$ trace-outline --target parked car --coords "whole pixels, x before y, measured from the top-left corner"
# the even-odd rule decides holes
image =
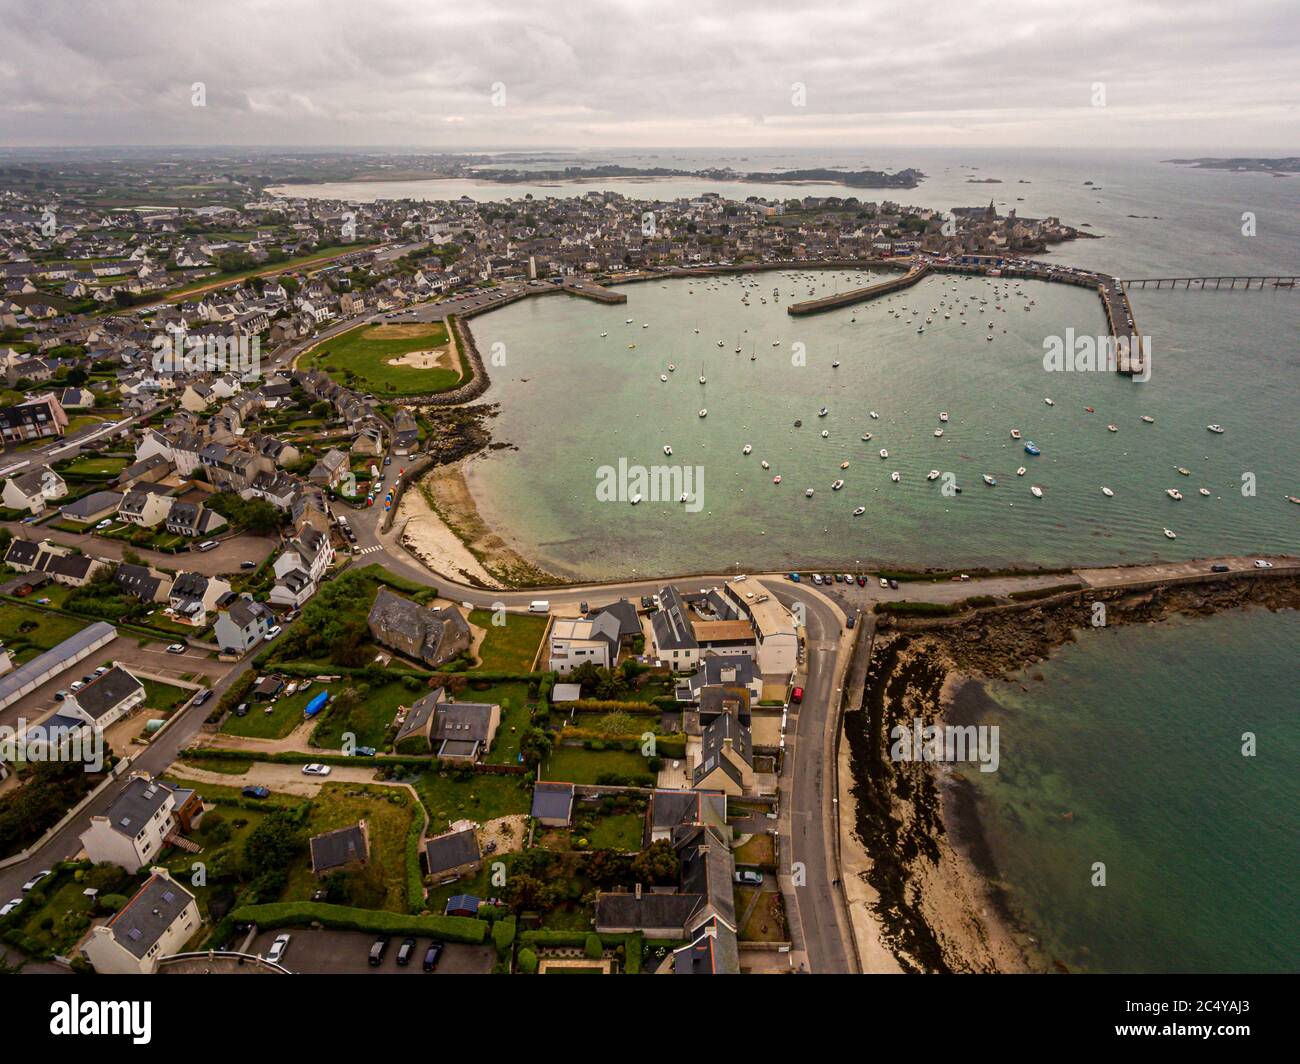
[[[406,966],[414,954],[417,944],[416,939],[412,937],[406,937],[400,945],[396,958],[396,963],[400,966]]]
[[[282,933],[274,940],[270,949],[267,955],[267,960],[273,963],[278,963],[284,956],[289,946],[292,939],[290,933]]]
[[[850,630],[854,629],[856,621],[856,614],[852,613],[847,616],[846,623],[846,627]]]
[[[368,957],[368,962],[370,966],[377,967],[381,964],[387,950],[389,944],[389,940],[388,936],[380,936],[371,946]]]
[[[203,552],[206,552],[216,548],[220,544],[216,541],[210,540],[208,541],[204,541],[197,545],[196,550]]]
[[[109,671],[109,666],[100,666],[94,670],[94,676],[98,677]]]
[[[245,560],[240,562],[240,568],[243,570],[252,570],[257,568],[258,563],[250,560]]]
[[[819,586],[823,583],[820,574],[813,574],[812,579],[814,584]]]
[[[357,746],[352,752],[351,756],[368,757],[372,757],[376,756],[377,752],[376,748],[368,746]]]
[[[235,716],[242,717],[246,715],[248,711],[248,703],[240,703],[235,710]]]
[[[187,648],[185,644],[177,643],[169,645],[166,649],[167,652],[173,654],[184,654]]]
[[[742,885],[753,886],[758,886],[763,883],[764,877],[761,872],[749,869],[742,869],[735,872],[733,878],[735,883]]]
[[[1273,568],[1273,562],[1263,559],[1258,559],[1253,562],[1255,568],[1262,569]]]
[[[795,686],[791,694],[791,702],[794,704],[801,704],[804,694],[803,688],[800,686]]]
[[[865,575],[859,574],[856,579],[859,587],[866,587],[867,579]]]
[[[251,785],[243,788],[241,792],[242,796],[255,799],[265,799],[269,797],[271,792],[265,786],[255,785]]]
[[[21,890],[26,893],[31,891],[44,879],[52,874],[50,870],[46,869],[38,872],[22,886]]]
[[[77,692],[86,686],[85,682],[81,680],[72,682],[71,689],[73,692]]]
[[[425,952],[423,963],[423,972],[431,972],[435,970],[438,964],[444,948],[444,944],[437,941],[433,941]]]
[[[1217,573],[1221,573],[1230,571],[1230,567],[1225,564],[1219,563],[1211,566],[1211,571]]]
[[[317,763],[312,763],[303,766],[301,774],[315,776],[328,776],[332,768],[328,765]]]
[[[897,579],[891,578],[888,582],[890,589],[895,590],[899,590],[899,584]]]
[[[797,583],[801,582],[801,578],[799,572],[792,572],[788,574],[790,581]]]
[[[211,698],[213,692],[209,689],[206,689],[199,692],[197,696],[194,698],[193,705],[196,706],[201,706]]]
[[[95,525],[95,530],[102,530],[110,527],[112,523],[112,519],[103,519]]]
[[[282,631],[282,626],[278,625],[273,625],[268,628],[265,638],[269,640],[276,638]]]
[[[881,588],[888,589],[889,585],[889,582],[887,578],[883,576],[879,578],[879,585]]]
[[[384,466],[388,466],[391,465],[391,456],[385,456],[383,463]]]
[[[56,701],[62,701],[69,697],[70,693],[67,689],[63,690],[59,690],[54,696]]]
[[[0,918],[8,915],[15,910],[18,906],[22,904],[23,899],[19,898],[15,898],[0,907]]]

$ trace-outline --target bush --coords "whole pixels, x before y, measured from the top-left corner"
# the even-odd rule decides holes
[[[521,972],[525,974],[536,974],[538,970],[538,958],[536,953],[530,948],[523,948],[518,955],[518,967]]]
[[[128,900],[125,896],[117,894],[100,895],[97,899],[99,907],[105,911],[111,913],[115,913],[119,911],[127,904]]]
[[[488,926],[485,921],[471,918],[434,915],[420,916],[310,902],[282,902],[241,906],[231,914],[236,920],[256,922],[261,929],[273,929],[286,926],[302,926],[316,921],[328,928],[363,931],[370,933],[424,935],[449,941],[481,945],[487,937]]]
[[[603,947],[599,936],[595,934],[588,934],[583,948],[587,959],[597,960],[601,959],[603,955]]]
[[[516,918],[512,915],[501,919],[497,920],[493,927],[492,934],[494,944],[499,955],[505,953],[514,942],[516,931]]]

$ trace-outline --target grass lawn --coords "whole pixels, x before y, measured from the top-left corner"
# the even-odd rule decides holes
[[[320,748],[337,750],[342,747],[344,733],[350,731],[356,736],[356,745],[381,748],[387,728],[391,725],[399,705],[410,705],[426,693],[424,688],[411,692],[399,680],[368,689],[359,705],[346,712],[337,712],[331,707],[326,710],[324,718],[311,735],[311,744]],[[349,684],[345,680],[325,688],[335,694]],[[308,692],[309,695],[322,688],[315,684]]]
[[[735,850],[735,862],[738,867],[751,867],[771,871],[776,869],[776,861],[773,837],[768,834],[755,834],[743,845]]]
[[[393,361],[413,353],[444,348],[449,343],[446,327],[440,323],[429,323],[425,326],[377,325],[358,327],[326,341],[308,360],[309,367],[321,368],[351,387],[374,393],[394,396],[417,395],[449,390],[459,385],[465,376],[461,360],[448,349],[438,365],[427,368],[410,365],[394,365]]]
[[[124,457],[114,457],[98,455],[88,455],[76,459],[62,471],[66,473],[89,475],[102,475],[108,477],[115,476],[125,468],[127,461]]]
[[[68,436],[82,429],[98,425],[107,420],[104,416],[96,415],[82,414],[70,418],[69,423],[65,431]]]
[[[449,821],[466,818],[482,822],[502,816],[529,812],[531,805],[531,793],[525,776],[477,774],[463,783],[432,771],[423,773],[412,781],[431,818],[430,833],[447,831]]]
[[[414,800],[405,788],[359,785],[352,783],[327,783],[312,802],[306,832],[310,836],[366,820],[370,843],[370,857],[367,869],[349,875],[353,895],[349,900],[354,904],[397,912],[406,912],[406,837],[413,817],[420,815]],[[309,900],[321,881],[312,873],[308,854],[293,863],[288,872],[288,882],[282,900]]]
[[[92,901],[83,894],[87,886],[71,875],[66,875],[59,887],[46,895],[47,901],[42,908],[29,910],[19,928],[28,938],[48,948],[56,955],[70,956],[76,944],[89,929],[89,919],[94,907]],[[43,926],[48,920],[53,925],[47,928]]]
[[[488,610],[473,610],[469,616],[469,623],[486,631],[479,650],[480,668],[486,671],[518,673],[529,671],[546,627],[547,619],[540,616],[505,614],[505,625],[492,625],[493,612]]]
[[[651,775],[646,759],[636,752],[620,750],[591,751],[575,747],[557,747],[546,760],[542,774],[542,779],[583,784],[596,784],[598,775],[605,772],[618,773],[625,776]]]
[[[298,692],[286,698],[282,697],[273,703],[250,701],[247,715],[240,717],[231,713],[221,727],[221,732],[239,736],[270,739],[278,739],[286,736],[303,721],[303,712],[309,700],[322,690],[336,693],[340,685],[325,685],[314,683],[304,692]]]
[[[226,759],[184,758],[182,763],[191,767],[205,771],[234,776],[240,776],[250,771],[254,762],[251,758],[238,760]],[[189,784],[198,787],[206,796],[207,788],[203,784]]]
[[[640,850],[643,838],[644,816],[636,813],[626,813],[607,816],[600,818],[587,838],[591,849],[609,849],[625,852],[635,852]]]
[[[145,689],[145,706],[169,714],[194,693],[190,690],[148,679],[141,678],[141,682]]]
[[[739,930],[738,937],[741,941],[772,942],[788,941],[789,934],[785,918],[782,895],[777,891],[764,891],[760,888],[737,886],[735,890],[735,907],[738,919],[743,919],[748,912],[750,917]],[[760,895],[751,912],[750,907],[756,894]]]
[[[477,689],[472,683],[457,697],[457,701],[499,704],[501,708],[501,717],[493,749],[484,760],[496,764],[516,764],[521,739],[531,720],[531,708],[528,699],[528,684],[523,682],[490,685],[485,689]]]
[[[77,633],[90,623],[37,608],[6,601],[0,611],[0,640],[15,649],[24,644],[43,650],[48,650]],[[53,597],[43,592],[38,597]]]

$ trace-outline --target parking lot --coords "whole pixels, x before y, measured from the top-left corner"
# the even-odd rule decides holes
[[[292,972],[306,974],[489,974],[494,962],[494,949],[490,946],[475,946],[448,942],[434,973],[422,972],[422,959],[431,939],[426,936],[416,936],[417,947],[408,966],[398,966],[395,959],[404,936],[392,936],[381,966],[371,967],[368,963],[369,950],[378,936],[361,932],[307,929],[288,931],[293,939],[281,963]],[[266,955],[277,935],[283,931],[262,931],[243,952]]]

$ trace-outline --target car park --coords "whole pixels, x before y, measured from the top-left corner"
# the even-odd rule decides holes
[[[52,874],[50,869],[39,871],[22,886],[21,890],[25,893],[32,891],[41,881]]]
[[[331,767],[327,765],[318,763],[312,763],[303,766],[302,771],[304,775],[324,777],[329,775],[331,771]]]
[[[184,654],[186,650],[186,645],[179,643],[170,644],[166,649],[167,652],[173,654]]]
[[[292,936],[287,933],[281,933],[274,941],[267,955],[267,960],[273,963],[279,963],[284,956],[292,940]]]
[[[243,797],[258,799],[264,799],[269,797],[271,792],[265,786],[255,785],[251,785],[243,787],[241,793]]]
[[[396,963],[400,966],[406,966],[410,961],[415,952],[417,943],[415,938],[408,937],[403,940],[396,955]]]

